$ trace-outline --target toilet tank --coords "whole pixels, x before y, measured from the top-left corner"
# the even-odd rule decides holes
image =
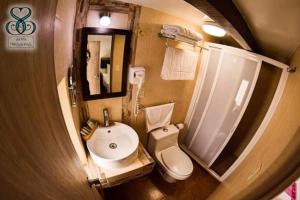
[[[156,153],[154,152],[160,151],[169,147],[176,145],[178,145],[178,141],[179,129],[175,126],[172,124],[164,128],[161,128],[157,130],[150,132],[150,134],[148,144],[148,149],[150,153],[150,154],[154,155]]]

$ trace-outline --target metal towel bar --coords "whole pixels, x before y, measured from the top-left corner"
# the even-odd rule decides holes
[[[198,47],[205,50],[210,50],[198,44],[199,43],[195,41],[195,42],[186,41],[178,38],[176,37],[171,37],[167,35],[165,35],[161,33],[159,33],[159,37],[164,38],[166,38],[167,39],[166,44],[167,47],[168,45],[168,40],[170,39],[176,41],[182,42],[195,46],[193,47]]]

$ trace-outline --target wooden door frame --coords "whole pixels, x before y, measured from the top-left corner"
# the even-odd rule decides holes
[[[1,55],[0,74],[1,85],[0,86],[0,117],[1,121],[0,128],[1,135],[0,146],[0,177],[1,181],[0,194],[0,199],[100,199],[99,194],[94,192],[89,186],[86,179],[86,175],[83,169],[69,137],[60,106],[55,76],[54,59],[54,23],[56,11],[57,0],[48,0],[44,1],[28,0],[25,5],[31,7],[34,20],[37,25],[36,42],[36,47],[32,50],[25,49],[21,50],[11,50],[6,47],[7,34],[3,30],[0,34],[0,51]],[[20,7],[25,6],[18,1],[15,0],[11,1],[1,1],[0,5],[0,9],[4,16],[1,20],[1,25],[5,24],[8,17],[8,10],[13,6]]]

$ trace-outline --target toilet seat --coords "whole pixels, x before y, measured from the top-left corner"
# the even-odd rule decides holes
[[[173,146],[169,148],[162,151],[161,154],[162,161],[165,166],[172,172],[177,175],[185,177],[185,176],[189,176],[192,173],[193,169],[193,164],[191,160],[180,148],[176,146]]]

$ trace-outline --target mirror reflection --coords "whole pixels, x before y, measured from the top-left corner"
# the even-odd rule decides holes
[[[125,43],[126,35],[116,35],[88,35],[87,42],[87,46],[86,59],[87,63],[86,68],[86,78],[88,82],[89,86],[89,91],[90,95],[107,94],[112,93],[121,92],[122,88],[123,61],[124,55]]]

